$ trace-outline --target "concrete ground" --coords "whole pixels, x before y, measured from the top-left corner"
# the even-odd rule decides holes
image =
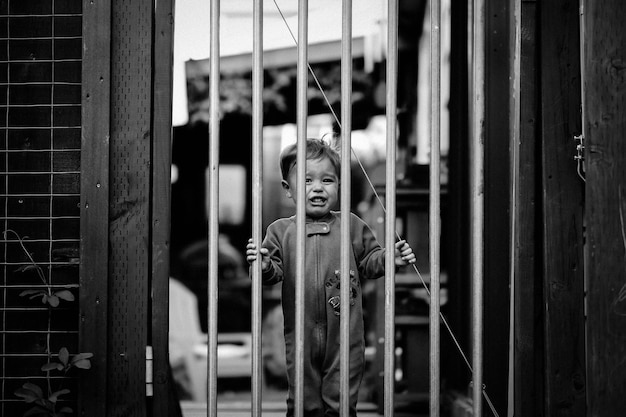
[[[249,403],[229,402],[223,403],[218,401],[218,417],[249,417],[251,414]],[[200,403],[184,401],[180,403],[184,417],[207,417],[207,412],[206,403]],[[286,410],[285,403],[270,402],[264,401],[262,408],[262,417],[285,417]],[[364,404],[359,406],[358,417],[382,417],[377,413],[375,404]],[[393,417],[425,417],[428,415],[419,412],[403,411],[397,411]]]
[[[251,395],[249,391],[232,392],[218,393],[218,417],[248,417],[252,414],[250,410],[251,404]],[[262,417],[285,417],[286,411],[285,397],[286,393],[282,391],[264,390],[262,394],[263,403],[262,408]],[[428,416],[427,404],[411,404],[405,405],[396,403],[396,411],[393,417],[424,417]],[[183,417],[207,417],[207,403],[188,401],[181,401],[181,406]],[[358,407],[358,417],[382,417],[378,413],[376,404],[367,402],[359,402]]]
[[[220,384],[220,388],[217,394],[218,408],[218,417],[249,417],[251,413],[251,395],[249,381],[225,380]],[[261,394],[263,403],[262,412],[262,417],[285,417],[286,411],[286,390],[272,386],[264,386]],[[393,417],[424,417],[428,416],[427,396],[425,402],[422,397],[419,402],[404,403],[396,399],[396,411]],[[189,400],[181,400],[181,406],[183,417],[207,417],[207,402],[197,402]],[[381,417],[375,403],[360,400],[358,404],[358,417]]]

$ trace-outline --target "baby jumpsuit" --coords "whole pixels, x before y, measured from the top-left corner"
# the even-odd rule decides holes
[[[309,417],[339,416],[340,328],[340,225],[341,221],[339,212],[331,212],[322,219],[307,219],[306,228],[304,338],[304,416]],[[370,228],[357,215],[351,214],[350,234],[352,255],[350,261],[351,287],[350,312],[350,377],[350,416],[356,416],[356,405],[364,368],[364,351],[365,345],[361,287],[360,280],[364,278],[378,278],[384,274],[384,251],[376,240]],[[282,282],[282,301],[289,391],[287,416],[293,416],[295,379],[295,292],[296,270],[296,227],[295,216],[277,220],[269,226],[262,246],[268,249],[271,261],[269,270],[263,273],[263,283],[269,285]]]

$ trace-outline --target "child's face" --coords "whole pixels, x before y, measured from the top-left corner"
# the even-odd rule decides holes
[[[328,214],[335,205],[338,199],[339,179],[334,167],[328,157],[314,160],[307,160],[306,181],[306,200],[305,207],[307,216],[314,218],[319,218]],[[297,191],[296,174],[295,164],[288,176],[287,181],[283,180],[282,185],[286,191],[289,198],[296,202]]]

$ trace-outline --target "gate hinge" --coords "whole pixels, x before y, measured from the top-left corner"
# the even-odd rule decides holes
[[[586,181],[583,173],[584,169],[583,163],[585,159],[584,154],[584,148],[585,150],[584,141],[584,136],[582,133],[579,135],[575,135],[573,139],[577,142],[576,147],[576,154],[574,155],[574,159],[577,163],[577,172],[580,178],[584,181]]]
[[[153,397],[153,351],[152,346],[146,346],[146,397]]]

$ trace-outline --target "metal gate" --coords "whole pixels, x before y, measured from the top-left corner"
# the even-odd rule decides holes
[[[484,101],[484,24],[485,6],[483,0],[473,0],[471,5],[469,59],[471,78],[470,97],[471,131],[470,138],[471,165],[472,353],[471,362],[460,352],[472,373],[473,391],[473,416],[482,416],[482,397],[487,398],[482,381],[482,345],[483,183]],[[440,310],[440,240],[441,220],[440,209],[441,47],[441,0],[430,0],[430,64],[431,80],[430,109],[429,240],[430,284],[423,283],[430,297],[429,317],[430,327],[430,416],[440,416],[440,324],[454,336]],[[217,343],[218,262],[219,112],[220,49],[220,0],[212,0],[210,7],[210,41],[209,204],[209,278],[207,415],[217,417]],[[384,245],[386,249],[384,286],[385,290],[384,381],[384,416],[394,416],[394,309],[395,303],[394,244],[400,237],[396,232],[396,123],[387,123],[386,140],[385,232]],[[253,117],[252,214],[253,220],[252,237],[255,242],[262,241],[262,137],[263,115],[262,107],[263,71],[263,0],[255,0],[253,15]],[[298,6],[297,59],[297,181],[304,184],[306,164],[307,99],[308,57],[308,0],[298,0]],[[303,363],[305,216],[304,187],[298,187],[296,214],[297,234],[296,329],[295,416],[303,416]],[[344,162],[351,159],[352,0],[342,0],[341,105],[341,120],[335,120],[341,127],[341,157]],[[261,355],[261,264],[256,261],[252,266],[252,416],[261,416],[262,361]],[[396,121],[397,74],[398,0],[387,0],[386,119]],[[341,338],[340,392],[341,416],[348,416],[349,303],[342,303],[340,314]],[[341,298],[349,299],[349,228],[341,228]],[[342,225],[347,225],[350,211],[350,163],[343,163],[340,180],[342,185],[340,199]],[[417,276],[421,279],[419,271],[414,267]]]

